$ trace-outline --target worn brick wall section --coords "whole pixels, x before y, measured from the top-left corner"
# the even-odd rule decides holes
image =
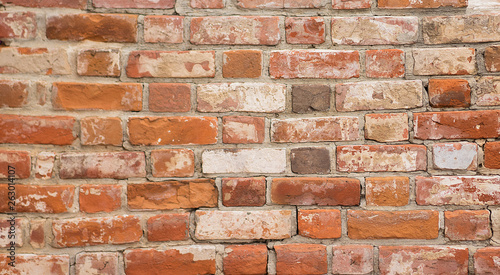
[[[379,274],[500,274],[500,0],[0,0],[0,223],[0,274],[107,274],[238,275]],[[15,201],[15,209],[10,209],[8,201]]]

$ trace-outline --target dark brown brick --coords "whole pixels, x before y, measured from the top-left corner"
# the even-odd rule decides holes
[[[298,113],[307,113],[317,111],[327,111],[330,107],[330,87],[326,85],[292,85],[292,108],[293,112]]]
[[[326,174],[330,172],[330,159],[329,150],[326,148],[295,148],[291,150],[291,166],[292,172],[299,174]]]

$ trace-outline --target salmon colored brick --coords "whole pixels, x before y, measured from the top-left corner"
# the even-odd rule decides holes
[[[75,193],[75,186],[71,185],[21,185],[15,184],[16,199],[15,212],[22,213],[24,212],[29,213],[62,213],[69,212],[73,206],[73,202]],[[7,198],[9,190],[8,189],[8,184],[0,184],[0,197]],[[0,213],[8,213],[13,211],[6,202],[0,206]]]
[[[80,186],[79,199],[80,211],[87,213],[93,213],[104,212],[108,213],[120,209],[121,203],[122,187],[119,185],[99,185],[85,184]]]
[[[15,269],[17,274],[34,274],[38,273],[43,274],[60,275],[64,275],[69,274],[70,266],[70,257],[67,255],[46,255],[24,254],[17,254],[15,258],[15,267],[10,266],[7,264],[11,262],[11,259],[9,259],[7,254],[0,254],[0,270],[5,271],[5,274],[11,274],[12,269]]]
[[[468,0],[423,0],[418,1],[412,0],[378,0],[378,7],[386,9],[396,9],[413,8],[426,9],[430,8],[451,7],[460,8],[467,7],[468,3]]]
[[[369,0],[332,0],[332,5],[333,9],[337,10],[344,9],[367,9],[371,7],[371,1]]]
[[[224,0],[191,0],[190,2],[190,6],[193,8],[198,9],[220,9],[224,8]]]
[[[451,240],[455,241],[476,240],[488,240],[492,235],[490,227],[490,212],[487,210],[458,210],[454,211],[444,211],[445,236]]]
[[[45,105],[50,101],[51,89],[52,84],[42,81],[41,82],[37,82],[35,85],[35,94],[36,102],[39,106],[43,106]]]
[[[500,169],[500,142],[487,142],[484,147],[484,167],[491,169]]]
[[[408,177],[372,177],[370,178],[366,178],[365,182],[366,188],[366,204],[369,206],[403,206],[408,205],[410,196],[410,183]]]
[[[286,37],[287,43],[292,44],[321,44],[325,42],[325,23],[323,17],[288,17],[285,21],[285,25]]]
[[[121,145],[123,137],[122,122],[120,118],[116,117],[87,117],[80,120],[81,126],[81,141],[82,145]]]
[[[31,219],[30,222],[29,243],[34,248],[41,248],[45,247],[46,242],[45,241],[45,228],[46,220],[44,219]]]
[[[327,254],[325,245],[315,244],[284,244],[282,245],[275,245],[274,248],[276,252],[276,270],[277,274],[297,275],[302,274],[327,274]]]
[[[223,271],[225,275],[262,275],[267,274],[267,269],[268,251],[265,244],[251,244],[249,245],[229,245],[225,247],[223,262]]]
[[[266,201],[266,180],[263,176],[258,178],[222,178],[222,204],[229,207],[238,206],[263,206]]]
[[[166,241],[178,241],[187,240],[189,237],[189,213],[170,213],[168,214],[162,214],[151,217],[147,220],[147,235],[149,241],[157,241],[161,242]]]
[[[191,108],[191,85],[182,83],[150,83],[149,86],[149,110],[153,112],[188,112]]]
[[[41,0],[37,1],[27,0],[0,0],[0,4],[1,3],[6,6],[12,5],[17,6],[40,8],[46,7],[61,8],[84,9],[88,8],[87,7],[87,0],[67,0],[63,1],[57,0]]]
[[[65,145],[71,145],[76,138],[74,133],[75,121],[75,117],[63,116],[26,116],[16,115],[0,114],[0,143],[31,144],[42,144]]]
[[[222,122],[223,122],[222,135],[223,143],[234,143],[238,144],[243,143],[263,143],[265,136],[265,117],[233,116],[224,116]]]
[[[183,24],[184,16],[172,16],[153,15],[149,16],[144,16],[144,41],[150,43],[162,43],[175,44],[183,42]]]
[[[106,50],[91,49],[89,50],[84,50],[79,52],[77,58],[77,74],[84,76],[108,76],[115,77],[120,76],[120,54],[119,50],[112,49]]]
[[[471,104],[471,89],[468,81],[464,79],[430,79],[428,88],[430,105],[433,107],[440,108],[451,107],[455,108],[464,107],[469,107]]]
[[[32,48],[4,47],[0,47],[0,74],[29,74],[52,75],[67,75],[71,73],[67,50],[62,48]],[[35,66],[32,64],[38,64]]]
[[[11,178],[29,178],[31,173],[31,161],[30,152],[26,151],[0,150],[0,178],[4,179]]]
[[[0,219],[0,248],[8,248],[12,247],[12,242],[14,243],[14,247],[18,248],[23,246],[24,242],[23,240],[25,236],[22,228],[27,226],[26,220],[22,219],[13,218],[12,216],[8,216],[8,217]],[[6,251],[9,253],[10,255],[10,251]]]
[[[194,152],[189,149],[164,149],[162,150],[153,150],[151,153],[152,173],[154,177],[188,177],[193,176],[195,168],[195,159]]]
[[[25,106],[27,104],[29,92],[29,83],[25,81],[0,80],[0,97],[3,99],[0,103],[0,108],[6,107],[13,108],[17,108]]]
[[[119,262],[119,253],[113,252],[91,252],[85,253],[78,253],[76,256],[76,260],[75,267],[76,275],[93,274],[111,275],[118,274],[120,269]]]
[[[358,117],[344,117],[339,116],[335,117],[325,117],[303,118],[277,119],[273,119],[271,123],[271,141],[280,143],[289,142],[310,142],[333,141],[353,141],[359,139],[359,121]]]
[[[477,274],[495,274],[500,272],[500,267],[497,262],[497,260],[500,256],[500,248],[496,247],[487,247],[478,249],[474,255],[474,272]]]
[[[36,36],[37,29],[36,14],[32,12],[0,12],[0,38],[27,39],[34,39]]]
[[[368,274],[373,272],[374,258],[373,246],[369,245],[342,245],[338,246],[332,246],[332,268],[333,274]]]
[[[386,113],[384,114],[369,114],[365,115],[365,138],[375,140],[379,142],[387,142],[404,141],[409,139],[408,113]]]
[[[340,238],[342,233],[341,224],[341,215],[340,210],[334,209],[321,209],[311,210],[299,209],[298,214],[298,227],[299,235],[310,238],[317,239],[331,239]]]
[[[405,76],[405,54],[403,50],[395,49],[388,49],[386,50],[370,50],[366,51],[366,71],[367,77],[374,78],[401,78]]]
[[[259,78],[262,73],[262,51],[258,50],[233,50],[231,51],[225,51],[223,54],[223,78]]]

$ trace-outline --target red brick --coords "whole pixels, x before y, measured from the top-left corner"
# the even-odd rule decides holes
[[[209,179],[197,179],[195,180],[158,182],[154,182],[139,184],[129,184],[127,187],[127,200],[129,209],[163,210],[167,209],[188,208],[211,207],[217,207],[218,192],[213,180]]]
[[[56,15],[47,17],[46,30],[46,34],[48,39],[76,41],[89,40],[101,42],[121,42],[132,43],[137,42],[137,15],[123,14],[78,14]]]
[[[451,240],[486,240],[492,237],[490,226],[490,212],[487,210],[459,210],[455,211],[444,211],[445,225],[445,236]]]
[[[59,171],[60,178],[64,179],[95,178],[103,178],[124,179],[136,177],[146,177],[145,164],[145,157],[144,152],[87,152],[85,153],[63,153],[61,156],[61,165]]]
[[[327,274],[327,254],[325,245],[315,244],[284,244],[282,245],[275,245],[274,248],[276,252],[276,270],[277,274],[285,274],[289,275],[300,274]]]
[[[224,1],[222,0],[192,0],[190,1],[190,5],[192,8],[203,9],[219,9],[224,8]]]
[[[408,140],[409,136],[408,116],[407,113],[387,113],[383,114],[365,114],[365,138],[375,140],[379,142],[391,142]]]
[[[0,114],[0,143],[31,144],[71,145],[76,138],[73,132],[75,124],[75,120],[73,117],[65,116],[24,116],[16,115]]]
[[[258,50],[233,50],[231,51],[225,51],[223,54],[223,78],[259,78],[262,73],[262,51]]]
[[[333,9],[337,10],[338,9],[366,9],[371,8],[371,1],[369,0],[332,0],[332,5]]]
[[[78,253],[76,256],[76,260],[75,267],[76,275],[96,274],[107,275],[112,275],[119,274],[119,253],[113,252],[90,252],[86,253]]]
[[[164,149],[162,150],[153,150],[151,153],[152,173],[154,177],[188,177],[193,176],[194,172],[195,159],[194,152],[189,149]]]
[[[452,7],[460,8],[461,7],[467,7],[468,3],[468,0],[422,0],[418,1],[398,0],[378,0],[378,7],[385,9],[393,9],[416,8],[421,8],[425,9],[429,8]]]
[[[27,226],[25,219],[12,218],[12,216],[5,216],[5,218],[0,218],[0,248],[8,248],[13,245],[16,247],[22,247],[24,243],[23,244],[24,235],[23,228]],[[9,253],[11,251],[6,251]],[[0,269],[1,271],[1,266]]]
[[[29,242],[32,247],[37,249],[42,248],[45,246],[45,226],[46,220],[44,219],[31,219],[30,222],[30,229]]]
[[[174,44],[183,42],[183,24],[184,16],[172,16],[153,15],[149,16],[144,16],[144,41],[150,43],[165,43]]]
[[[332,268],[333,274],[368,274],[373,272],[373,246],[367,245],[344,245],[340,246],[333,246]]]
[[[225,275],[262,275],[267,274],[267,261],[268,255],[267,246],[264,244],[252,244],[248,245],[229,245],[225,247],[223,262],[223,271]]]
[[[235,206],[263,206],[266,201],[266,180],[263,176],[258,178],[222,178],[222,201],[223,205],[228,207]]]
[[[168,9],[173,8],[175,4],[175,0],[157,0],[153,1],[149,0],[93,0],[93,6],[101,8],[137,8],[160,9]]]
[[[288,8],[321,8],[324,4],[324,2],[320,0],[238,0],[237,5],[242,8],[247,8],[251,9],[256,8],[271,8],[275,9]]]
[[[0,47],[0,74],[34,74],[57,75],[67,75],[71,73],[71,69],[68,60],[68,56],[66,50],[59,48],[29,48],[7,47]],[[37,64],[37,66],[33,66],[33,64]]]
[[[31,162],[30,153],[27,151],[0,150],[0,178],[4,179],[15,176],[15,178],[29,178],[31,173]]]
[[[122,132],[122,123],[120,118],[116,117],[86,117],[81,120],[81,141],[82,145],[121,145],[123,133]]]
[[[430,79],[428,88],[430,105],[437,108],[452,107],[469,107],[471,103],[471,89],[467,80],[463,79]]]
[[[208,17],[195,17],[191,19],[190,40],[191,44],[202,45],[224,44],[229,45],[274,45],[278,44],[280,39],[279,30],[280,17],[240,16],[212,16]]]
[[[500,248],[496,247],[487,247],[478,249],[474,255],[474,270],[475,274],[498,274],[500,271],[500,266],[498,263],[498,258],[500,258]]]
[[[484,167],[491,169],[500,169],[500,142],[487,142],[484,147]]]
[[[97,83],[83,83],[61,82],[55,82],[53,85],[53,92],[55,95],[53,104],[56,109],[73,110],[111,110],[134,111],[138,111],[142,110],[142,84],[134,83],[105,84]]]
[[[77,62],[77,74],[84,76],[120,76],[120,54],[119,50],[114,49],[104,50],[94,49],[89,50],[83,50],[78,53]]]
[[[70,259],[68,255],[45,255],[23,254],[17,254],[15,257],[15,267],[10,266],[7,264],[11,262],[7,254],[0,254],[0,270],[4,274],[14,274],[18,275],[25,274],[40,274],[63,275],[69,274],[70,268]]]
[[[500,70],[500,46],[490,46],[485,49],[484,57],[486,70],[490,72],[499,72]]]
[[[137,249],[127,250],[124,252],[125,270],[126,275],[161,274],[183,274],[187,275],[212,274],[216,274],[216,263],[215,259],[216,255],[215,246],[211,245],[192,245],[188,246],[170,247],[165,250],[149,249]]]
[[[279,79],[283,78],[287,79],[296,78],[316,78],[339,79],[347,79],[355,77],[359,77],[360,72],[359,55],[359,51],[345,51],[323,50],[284,50],[282,51],[274,51],[270,53],[270,61],[269,70],[270,76],[274,79]]]
[[[403,50],[395,49],[387,49],[385,50],[370,50],[366,51],[366,71],[367,77],[376,78],[401,78],[405,76],[405,55]]]
[[[39,0],[35,1],[31,0],[0,0],[0,3],[6,6],[12,5],[17,6],[29,7],[38,8],[49,7],[62,8],[85,9],[87,8],[87,0],[67,0],[63,1],[59,0]]]
[[[85,184],[80,186],[79,201],[81,211],[87,213],[93,213],[104,212],[108,213],[117,210],[121,207],[121,201],[122,187],[119,185],[95,185]]]
[[[129,139],[131,144],[136,145],[170,145],[193,144],[215,144],[217,141],[217,118],[213,117],[130,117],[128,124]]]
[[[456,274],[468,274],[468,248],[458,248],[442,246],[379,246],[379,264],[380,274]]]
[[[72,185],[42,186],[38,185],[21,185],[15,184],[16,199],[15,212],[48,213],[62,213],[70,211],[73,205],[73,200],[75,192],[75,187]],[[0,184],[0,198],[8,198],[8,184]],[[12,212],[7,203],[3,203],[0,207],[0,213]]]
[[[326,205],[330,206],[339,205],[359,205],[360,201],[360,193],[361,189],[359,180],[346,178],[275,178],[272,180],[271,199],[274,204],[307,205]]]
[[[191,108],[191,85],[182,83],[150,83],[149,86],[149,110],[153,112],[188,112]]]
[[[36,14],[32,12],[0,12],[0,38],[30,39],[34,39],[36,36],[37,27],[36,18]]]
[[[408,177],[372,177],[370,178],[366,178],[365,185],[366,183],[366,202],[367,206],[403,206],[408,205],[410,193],[410,185]]]
[[[323,17],[288,17],[285,21],[285,25],[286,37],[287,43],[292,44],[321,44],[325,42],[325,23]]]
[[[280,119],[273,119],[271,126],[271,141],[280,143],[287,142],[310,142],[333,141],[353,141],[359,139],[359,121],[358,117],[316,117],[312,118],[302,118]]]
[[[500,112],[496,110],[483,110],[481,111],[432,112],[420,113],[414,113],[414,126],[415,138],[424,140],[453,139],[472,139],[497,138],[500,132]]]
[[[223,128],[222,135],[223,143],[263,143],[265,136],[265,118],[263,117],[230,116],[224,116],[223,119]]]
[[[162,214],[151,217],[147,220],[147,231],[148,241],[176,241],[187,240],[189,237],[189,213],[171,213],[167,214]]]
[[[39,152],[36,159],[35,170],[35,177],[37,178],[44,179],[48,179],[52,178],[54,170],[55,160],[56,157],[56,153],[52,152]]]
[[[0,97],[2,100],[0,103],[0,108],[5,107],[16,108],[25,106],[27,104],[29,91],[28,92],[29,83],[25,81],[0,80]]]
[[[318,209],[312,210],[298,209],[298,227],[299,235],[310,238],[319,239],[329,239],[340,238],[342,233],[341,224],[341,215],[340,210],[336,209]]]
[[[414,60],[413,73],[415,75],[470,75],[477,73],[475,54],[476,55],[475,49],[471,48],[428,48],[426,49],[415,49],[412,51]]]

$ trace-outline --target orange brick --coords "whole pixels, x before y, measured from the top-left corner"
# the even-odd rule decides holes
[[[366,178],[366,201],[367,205],[372,206],[404,206],[408,204],[409,200],[410,186],[408,177],[375,177],[371,178]]]
[[[120,118],[114,117],[107,118],[103,117],[89,117],[81,119],[81,141],[82,145],[121,145],[122,143],[123,132],[122,131],[122,122]]]
[[[147,220],[147,227],[148,241],[176,241],[187,240],[189,237],[189,213],[172,213],[168,214],[162,214],[151,217]]]
[[[467,7],[468,0],[427,0],[419,1],[397,0],[378,0],[378,7],[381,8],[392,9],[415,8],[428,8],[451,7],[457,7],[455,8],[463,7]]]
[[[267,257],[268,251],[265,244],[251,244],[249,245],[230,245],[226,246],[223,261],[223,270],[225,275],[260,275],[267,274]]]
[[[475,274],[498,274],[500,271],[500,267],[498,264],[498,259],[500,256],[500,248],[496,247],[487,247],[478,249],[474,255],[474,268]]]
[[[191,108],[191,85],[182,83],[150,83],[149,86],[149,110],[153,112],[188,112]]]
[[[469,107],[471,103],[471,89],[467,80],[461,79],[430,79],[428,88],[429,94],[429,101],[431,106],[437,108],[452,107],[456,108],[461,107]]]
[[[27,151],[0,150],[0,178],[4,179],[11,178],[29,178],[31,173],[31,160],[30,153]]]
[[[121,207],[121,201],[122,187],[119,185],[95,185],[85,184],[80,186],[80,192],[79,197],[80,209],[82,212],[91,213],[106,212],[108,213],[117,210]]]
[[[323,209],[309,210],[299,209],[298,214],[298,225],[299,235],[310,238],[319,239],[327,239],[340,238],[342,229],[341,228],[341,215],[340,210],[334,209]]]
[[[388,49],[386,50],[372,50],[366,51],[366,69],[367,77],[376,78],[400,78],[405,76],[405,58],[403,50],[395,49]]]
[[[234,50],[230,51],[225,51],[223,54],[223,77],[228,78],[258,78],[261,76],[262,66],[262,51],[258,50]]]
[[[484,147],[484,167],[492,169],[500,169],[500,142],[487,142]]]
[[[470,240],[488,240],[492,235],[490,227],[490,212],[487,210],[479,210],[475,211],[471,210],[459,210],[455,211],[445,211],[445,236],[451,240],[455,241],[457,240],[461,241]]]
[[[90,49],[92,50],[83,50],[78,53],[77,62],[77,71],[79,75],[86,76],[120,76],[120,52],[114,49],[108,50]]]
[[[175,0],[157,0],[153,1],[149,0],[93,0],[93,4],[95,7],[106,8],[135,8],[164,9],[168,9],[173,8],[175,4]]]
[[[263,143],[265,136],[265,118],[261,117],[230,116],[224,116],[223,119],[223,126],[222,135],[223,143]]]
[[[193,176],[194,172],[195,159],[193,150],[187,149],[165,149],[163,150],[155,150],[151,151],[152,173],[154,177],[188,177]]]
[[[39,213],[62,213],[67,212],[72,208],[75,191],[75,186],[71,185],[55,185],[51,186],[31,185],[20,185],[16,184],[16,202],[15,211],[20,213],[24,212]],[[4,198],[8,198],[8,184],[0,184],[0,197]],[[7,203],[2,204],[4,205],[0,205],[0,212],[3,213],[12,212]]]
[[[274,248],[276,252],[277,263],[276,264],[276,270],[277,274],[284,274],[291,275],[308,274],[312,275],[319,274],[323,274],[327,273],[327,254],[325,245],[315,244],[285,244],[281,245],[275,245]]]
[[[35,167],[35,177],[38,178],[44,179],[48,179],[52,178],[54,170],[55,163],[56,153],[52,152],[40,152],[37,156]]]
[[[262,206],[265,204],[266,200],[265,196],[266,192],[266,180],[263,176],[258,178],[222,178],[222,201],[223,205],[228,207],[235,206]]]

